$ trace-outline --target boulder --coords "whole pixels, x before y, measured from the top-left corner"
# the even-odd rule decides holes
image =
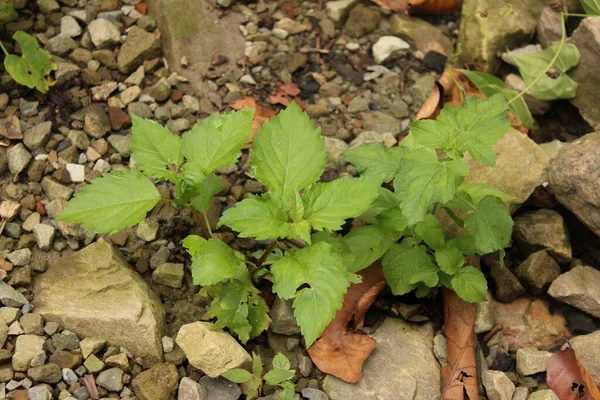
[[[515,216],[514,223],[513,237],[522,251],[528,254],[542,250],[545,250],[559,261],[564,263],[569,262],[572,256],[572,251],[570,243],[562,216],[557,211],[546,209],[540,209],[542,210],[530,211]]]
[[[50,265],[47,271],[35,280],[34,290],[35,308],[46,320],[59,323],[62,327],[75,333],[80,337],[92,337],[105,340],[113,345],[125,347],[137,357],[148,357],[157,361],[162,360],[162,351],[161,340],[164,328],[164,309],[158,298],[150,289],[144,281],[127,263],[117,249],[102,239],[78,252],[58,260]]]
[[[578,336],[570,340],[570,345],[576,353],[579,360],[587,370],[597,385],[600,385],[600,331],[596,331],[596,332],[585,335]]]
[[[415,47],[420,50],[425,54],[430,51],[436,51],[445,55],[449,55],[453,53],[453,45],[449,38],[437,27],[423,20],[413,16],[409,17],[402,14],[393,14],[390,20],[391,24],[391,33],[406,40]]]
[[[590,266],[578,266],[559,276],[552,284],[548,290],[548,294],[554,298],[562,302],[570,305],[600,319],[600,271]]]
[[[441,377],[439,365],[433,353],[433,330],[431,325],[418,326],[410,324],[401,319],[387,318],[372,336],[377,341],[378,346],[364,364],[362,378],[357,384],[348,383],[330,375],[326,376],[323,382],[323,389],[331,400],[362,400],[366,399],[427,400],[439,398],[441,393]]]

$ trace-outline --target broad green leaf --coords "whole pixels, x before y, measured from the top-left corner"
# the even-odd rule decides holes
[[[296,394],[295,389],[296,385],[293,382],[289,381],[285,381],[280,385],[283,389],[283,390],[279,395],[280,400],[292,400],[295,398]]]
[[[196,124],[188,135],[184,137],[182,151],[184,156],[191,162],[197,165],[206,176],[218,169],[236,163],[241,153],[241,148],[250,138],[252,134],[252,123],[254,115],[254,109],[250,109],[220,114],[216,113]]]
[[[534,84],[529,91],[541,100],[571,99],[577,95],[578,84],[566,74],[569,69],[579,64],[580,54],[576,46],[572,44],[565,44],[560,49],[560,44],[553,44],[545,49],[533,54],[522,55],[510,53],[517,66],[525,82],[528,86]],[[559,71],[559,75],[553,78],[549,76],[544,72],[559,51],[558,57],[552,66]]]
[[[600,16],[600,0],[580,0],[581,4],[584,9],[586,14],[590,16]]]
[[[70,200],[61,215],[55,220],[79,223],[84,227],[99,233],[115,233],[141,222],[149,211],[160,201],[161,195],[153,184],[144,176],[134,171],[116,171],[93,180],[91,184],[86,186]]]
[[[249,372],[245,370],[241,369],[232,369],[222,373],[221,375],[230,381],[238,384],[247,382],[248,381],[252,378],[252,374]]]
[[[468,193],[476,206],[478,204],[487,196],[491,196],[496,197],[506,202],[514,198],[513,197],[496,188],[484,183],[464,183],[458,187],[458,190]]]
[[[419,283],[416,288],[415,291],[415,296],[418,298],[423,298],[427,297],[431,294],[434,289],[431,288],[422,283]]]
[[[359,227],[353,230],[342,238],[342,242],[347,246],[354,258],[353,262],[348,267],[349,271],[355,273],[367,267],[382,257],[389,248],[394,243],[402,236],[401,232],[387,230],[375,225],[366,225],[368,226]]]
[[[473,255],[477,253],[477,249],[475,247],[473,236],[468,235],[463,237],[453,238],[447,241],[446,244],[449,247],[453,247],[457,249],[464,255]]]
[[[295,373],[294,371],[290,371],[283,369],[274,368],[268,372],[264,377],[265,382],[270,385],[277,385],[281,383],[294,377]]]
[[[451,283],[452,289],[464,300],[468,302],[481,302],[486,301],[487,287],[487,282],[482,272],[471,266],[466,266],[459,269],[452,278]]]
[[[223,188],[223,181],[217,176],[213,172],[203,179],[200,189],[200,194],[192,200],[192,204],[194,208],[201,213],[206,214],[215,195],[219,193]]]
[[[249,400],[254,399],[260,396],[260,394],[262,387],[263,382],[262,375],[262,374],[258,376],[253,376],[249,383],[247,384],[248,386],[248,391],[246,395],[246,400]]]
[[[382,262],[384,276],[394,295],[403,295],[415,289],[417,285],[414,283],[410,283],[412,277],[417,274],[422,270],[430,270],[436,268],[432,257],[427,251],[426,246],[418,246],[412,238],[406,238],[399,244],[393,244],[383,257]]]
[[[327,153],[324,147],[324,139],[321,135],[320,128],[316,128],[314,123],[300,108],[296,103],[292,102],[287,108],[279,113],[270,121],[265,122],[258,130],[257,135],[253,142],[254,147],[251,151],[251,164],[253,172],[257,179],[271,190],[288,197],[318,180],[323,172],[327,157]]]
[[[284,354],[280,353],[279,353],[274,357],[272,365],[274,369],[279,369],[288,370],[291,368],[291,364],[289,360]]]
[[[367,223],[373,224],[377,223],[377,216],[383,212],[383,211],[390,210],[395,208],[399,208],[399,200],[396,194],[384,187],[380,187],[378,190],[378,196],[371,205],[369,209],[360,216],[360,218]]]
[[[132,156],[136,163],[136,166],[145,173],[160,180],[169,180],[175,183],[176,173],[183,160],[181,152],[181,139],[166,128],[159,124],[150,120],[144,119],[135,115],[131,115],[132,119]]]
[[[326,328],[342,305],[344,295],[349,285],[361,281],[358,277],[346,269],[341,255],[333,250],[330,244],[323,242],[306,247],[293,253],[287,252],[284,258],[274,263],[271,268],[273,276],[273,291],[284,299],[295,298],[293,305],[297,322],[306,341],[306,346],[310,347],[322,331]]]
[[[178,206],[182,207],[187,206],[191,199],[201,194],[203,190],[203,183],[206,178],[199,168],[188,162],[183,165],[181,174],[174,175],[175,185],[175,201]]]
[[[394,151],[385,148],[383,144],[378,142],[368,143],[347,151],[344,154],[345,159],[354,165],[359,173],[371,177],[381,176],[383,182],[390,182],[395,176],[399,167],[399,159],[402,155],[398,150]]]
[[[396,193],[401,200],[400,207],[406,219],[406,225],[411,226],[422,220],[431,209],[435,203],[444,203],[453,198],[457,187],[461,183],[463,177],[469,174],[468,164],[462,160],[439,161],[435,152],[424,148],[420,148],[412,151],[401,164],[401,168],[394,182]]]
[[[265,301],[258,290],[254,291],[250,289],[250,293],[248,297],[248,320],[252,328],[250,332],[250,337],[253,338],[258,336],[269,327],[271,320],[269,316],[269,308]]]
[[[14,54],[5,55],[4,66],[6,70],[16,82],[30,88],[35,88],[42,93],[46,93],[55,82],[51,81],[48,76],[52,70],[57,70],[57,66],[52,60],[51,55],[39,47],[37,40],[23,31],[19,30],[13,35],[13,39],[18,42],[22,50],[22,56],[20,57]]]
[[[440,248],[444,245],[445,241],[445,236],[439,221],[436,216],[430,214],[426,214],[424,219],[415,225],[414,229],[417,235],[430,247],[434,249]]]
[[[252,354],[253,362],[252,370],[254,375],[257,376],[262,377],[263,368],[261,359],[259,355],[253,352]]]
[[[352,266],[355,262],[355,257],[353,253],[341,236],[324,231],[319,231],[321,232],[317,232],[311,236],[311,242],[314,244],[322,242],[329,243],[332,247],[332,251],[338,253],[342,258],[344,264],[350,272],[356,272]]]
[[[403,232],[406,228],[406,220],[403,213],[397,205],[396,207],[383,211],[376,216],[376,220],[375,224],[379,226],[388,231]]]
[[[340,230],[346,219],[356,217],[366,211],[370,206],[377,196],[380,181],[364,178],[352,179],[344,177],[327,183],[317,183],[310,188],[305,190],[303,198],[305,210],[304,215],[306,219],[312,226],[316,230],[326,230],[335,231]]]
[[[439,269],[435,264],[428,263],[423,265],[410,277],[409,282],[411,284],[424,284],[427,288],[431,288],[436,287],[439,281],[438,275]]]
[[[499,78],[493,75],[485,73],[463,69],[458,69],[458,71],[462,73],[478,87],[487,98],[497,93],[496,87],[505,87],[504,82]]]
[[[453,247],[444,247],[435,251],[435,258],[437,263],[441,270],[447,274],[452,275],[456,273],[464,264],[464,256],[462,252],[458,249]]]
[[[297,222],[290,223],[293,233],[308,244],[311,244],[311,226],[309,222],[304,220]]]
[[[261,196],[251,195],[223,213],[218,226],[226,225],[238,232],[240,237],[254,237],[258,240],[284,238],[295,238],[296,235],[290,223],[288,223],[288,214],[285,200],[281,195],[271,192]]]
[[[197,235],[188,235],[182,242],[183,247],[187,250],[188,254],[192,255],[193,256],[196,252],[198,250],[205,244],[206,244],[207,240]]]
[[[223,242],[217,239],[211,238],[194,253],[192,260],[192,275],[194,285],[208,286],[232,278],[241,272],[246,270],[243,256],[236,252]]]

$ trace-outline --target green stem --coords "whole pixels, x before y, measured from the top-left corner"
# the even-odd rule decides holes
[[[564,15],[568,17],[570,16],[577,17],[581,17],[583,18],[588,17],[592,17],[593,15],[584,14],[576,13],[564,13]]]
[[[0,46],[3,51],[5,55],[5,56],[9,56],[9,53],[5,47],[0,40]]]
[[[211,233],[210,227],[208,227],[205,223],[205,222],[198,212],[190,205],[189,207],[197,222],[199,223],[200,227],[204,234],[207,239],[212,238],[213,238],[212,231]]]
[[[210,223],[206,214],[207,213],[202,213],[203,218],[205,222],[207,230],[208,230],[210,237],[213,237],[213,233],[210,226]]]

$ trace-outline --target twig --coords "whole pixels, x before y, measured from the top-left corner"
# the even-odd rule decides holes
[[[213,238],[213,236],[209,226],[207,226],[205,221],[197,211],[190,205],[189,207],[192,212],[192,213],[199,224],[206,238]]]

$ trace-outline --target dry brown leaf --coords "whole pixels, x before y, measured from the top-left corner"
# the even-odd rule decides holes
[[[409,5],[409,0],[371,0],[378,5],[383,9],[393,11],[397,13],[403,13],[408,11]]]
[[[342,309],[338,311],[334,319],[323,332],[320,337],[308,350],[309,355],[317,367],[323,372],[330,374],[350,383],[356,383],[362,377],[362,365],[376,347],[376,341],[372,338],[358,332],[363,327],[365,314],[376,298],[386,285],[380,263],[376,263],[359,273],[362,277],[362,283],[351,285],[344,297]],[[353,330],[348,326],[353,322]]]
[[[409,0],[409,12],[412,14],[424,14],[435,15],[448,14],[456,12],[460,10],[462,1],[460,0]]]
[[[268,95],[271,104],[281,104],[287,107],[294,99],[300,105],[301,100],[297,97],[300,93],[300,90],[297,84],[290,82],[283,83],[279,83],[277,91],[273,94]]]
[[[265,122],[271,119],[276,113],[275,111],[265,106],[259,105],[257,104],[255,99],[251,96],[247,96],[236,100],[230,103],[230,107],[236,110],[250,109],[254,107],[255,111],[252,128],[253,130],[253,137],[255,136],[258,128]]]
[[[443,400],[463,400],[467,396],[469,400],[479,400],[477,377],[477,370],[475,358],[476,338],[474,329],[475,309],[475,304],[466,302],[455,293],[447,288],[442,289],[444,308],[445,333],[447,339],[448,363],[442,367],[443,385]]]
[[[547,363],[547,383],[549,388],[557,395],[560,400],[600,400],[600,391],[594,381],[585,368],[578,359],[574,350],[570,347],[564,350],[560,350],[554,353]]]

